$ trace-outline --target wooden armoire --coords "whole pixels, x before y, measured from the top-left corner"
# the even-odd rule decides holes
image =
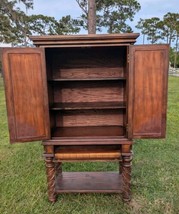
[[[3,63],[10,141],[11,143],[37,141],[41,140],[44,147],[44,157],[46,166],[48,189],[48,197],[51,202],[55,202],[57,194],[75,192],[90,192],[121,193],[124,201],[130,201],[131,168],[133,139],[140,138],[164,138],[166,129],[167,88],[168,70],[168,59],[169,45],[133,45],[140,34],[130,33],[128,34],[86,35],[54,36],[35,36],[31,37],[36,48],[4,48],[3,53]],[[76,161],[117,161],[119,165],[119,172],[63,172],[62,167],[63,162],[74,162]]]

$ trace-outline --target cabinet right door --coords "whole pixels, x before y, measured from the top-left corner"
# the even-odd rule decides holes
[[[169,51],[169,45],[137,45],[135,46],[129,46],[129,67],[128,96],[128,136],[130,139],[135,138],[164,138],[166,131],[166,121],[167,99],[167,91],[168,73]]]

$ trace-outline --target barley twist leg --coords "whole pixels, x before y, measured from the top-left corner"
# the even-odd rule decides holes
[[[55,165],[53,161],[53,158],[49,157],[47,157],[45,158],[46,168],[47,179],[48,187],[48,198],[50,202],[55,202],[56,200],[55,185]]]
[[[121,173],[123,184],[123,199],[125,202],[129,202],[131,199],[131,169],[132,155],[128,155],[130,156],[123,156],[122,159]]]

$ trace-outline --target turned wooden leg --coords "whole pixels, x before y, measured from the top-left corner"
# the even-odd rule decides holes
[[[56,200],[55,185],[55,165],[53,161],[53,158],[49,157],[47,157],[45,158],[46,166],[47,179],[48,187],[48,198],[50,202],[55,202]]]
[[[123,156],[122,158],[122,162],[121,166],[122,165],[120,169],[121,169],[121,173],[123,184],[123,199],[125,202],[129,202],[131,199],[131,167],[132,155],[127,155],[129,156]]]
[[[62,163],[60,162],[55,162],[55,166],[56,176],[57,177],[62,174]]]
[[[123,163],[122,165],[123,161],[121,156],[121,159],[119,161],[119,174],[122,174],[123,168]]]

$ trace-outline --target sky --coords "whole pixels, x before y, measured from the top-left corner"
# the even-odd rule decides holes
[[[57,20],[66,15],[71,15],[73,19],[74,18],[78,18],[81,14],[81,10],[75,0],[34,0],[34,9],[30,11],[29,10],[29,14],[41,14],[55,17]],[[154,17],[158,17],[162,19],[162,18],[165,14],[169,12],[174,13],[179,13],[179,0],[138,0],[141,6],[141,10],[135,15],[134,20],[133,22],[130,22],[130,26],[131,26],[134,32],[139,32],[139,30],[135,28],[135,26],[141,17],[143,19]],[[138,40],[138,43],[142,43],[142,36],[140,36]],[[82,34],[86,33],[83,29],[80,33]]]
[[[70,15],[73,17],[71,18],[76,18],[80,17],[81,11],[81,10],[76,2],[76,0],[33,0],[34,2],[34,9],[28,11],[28,14],[41,14],[54,17],[58,20],[59,19],[63,16]],[[135,28],[135,26],[141,17],[143,19],[154,17],[158,17],[162,19],[163,16],[169,12],[174,13],[179,13],[179,0],[138,0],[141,6],[141,10],[137,13],[136,14],[133,21],[129,23],[135,33],[139,33],[139,30]],[[142,36],[140,36],[137,41],[138,44],[142,43]],[[87,33],[87,32],[83,30],[79,33],[83,34]],[[101,33],[105,33],[105,30],[104,32]]]

